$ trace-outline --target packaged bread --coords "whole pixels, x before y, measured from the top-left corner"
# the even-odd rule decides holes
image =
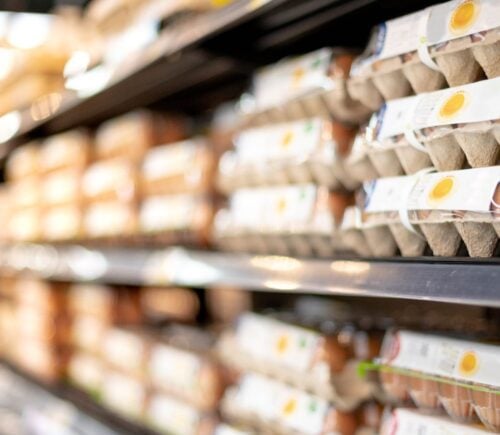
[[[332,239],[336,220],[340,222],[344,209],[351,199],[350,196],[330,194],[326,187],[319,187],[312,184],[260,188],[240,189],[231,195],[228,208],[217,212],[214,222],[214,235],[216,243],[221,247],[228,250],[283,254],[295,253],[302,256],[306,256],[314,254],[326,257],[331,256],[336,246]]]
[[[365,52],[353,65],[348,86],[351,96],[374,110],[378,110],[384,100],[400,98],[413,94],[432,91],[448,86],[456,86],[474,82],[484,77],[493,78],[499,76],[498,61],[498,29],[500,25],[500,10],[496,0],[454,0],[432,6],[424,10],[385,22],[377,27]]]
[[[375,168],[377,176],[392,176],[415,173],[431,165],[441,171],[460,169],[464,167],[479,167],[492,166],[499,163],[500,152],[498,122],[500,116],[495,99],[500,89],[500,78],[496,78],[458,87],[391,101],[385,104],[381,110],[372,117],[368,127],[360,139],[362,143],[348,160],[348,168],[363,164],[362,155],[367,155]],[[362,173],[361,168],[355,168],[355,173],[364,180],[374,178],[371,172]]]
[[[83,236],[83,212],[81,206],[74,204],[68,204],[51,207],[44,210],[42,215],[41,230],[41,238],[44,240],[53,242],[62,241],[75,241],[81,239]]]
[[[184,139],[186,134],[186,122],[184,118],[166,115],[145,110],[138,110],[106,122],[97,129],[95,141],[95,157],[99,160],[121,157],[136,162],[138,162],[143,157],[147,150],[153,146],[178,141]]]
[[[343,244],[350,247],[361,255],[388,256],[395,255],[399,249],[404,256],[419,256],[425,253],[428,244],[434,255],[441,256],[455,256],[463,240],[470,257],[490,257],[495,254],[499,234],[498,213],[500,166],[437,173],[421,173],[414,176],[384,178],[365,183],[364,188],[364,210],[352,209],[345,213],[340,231]],[[362,251],[367,244],[368,251]]]
[[[102,339],[102,348],[101,353],[102,357],[106,363],[115,368],[141,379],[145,378],[147,371],[147,364],[149,359],[150,341],[148,337],[138,329],[130,328],[126,328],[112,327],[107,330]]]
[[[44,176],[41,181],[40,191],[41,203],[45,206],[57,206],[69,204],[79,204],[81,199],[81,191],[82,171],[74,168],[70,168],[66,169],[58,170]]]
[[[141,175],[141,193],[146,196],[187,193],[203,193],[210,192],[214,167],[214,157],[205,139],[193,139],[186,141],[155,147],[146,153],[142,162]]]
[[[41,235],[40,214],[40,209],[37,207],[32,207],[19,210],[13,210],[9,217],[8,230],[7,232],[10,240],[22,242],[31,242],[39,240]]]
[[[51,136],[44,140],[40,150],[39,161],[41,172],[46,173],[61,169],[71,168],[75,170],[83,170],[88,165],[91,141],[88,131],[82,130],[71,130],[71,131]]]
[[[366,118],[369,113],[366,107],[350,98],[346,84],[353,59],[351,54],[342,50],[324,48],[301,56],[285,59],[278,63],[264,68],[254,76],[253,95],[253,101],[241,101],[244,116],[243,121],[247,126],[252,126],[275,122],[290,121],[317,116],[332,117],[340,121],[349,122],[358,122]]]
[[[86,238],[95,239],[111,238],[133,236],[137,233],[138,221],[138,214],[135,204],[121,201],[99,201],[88,205],[84,214],[84,234]]]
[[[500,431],[500,419],[498,415],[500,392],[500,384],[497,373],[500,356],[500,346],[408,331],[390,331],[386,336],[379,363],[381,381],[387,393],[397,400],[409,397],[421,408],[438,409],[441,405],[451,417],[459,421],[472,421],[475,413],[486,427],[496,432]]]
[[[436,435],[445,435],[449,434],[458,435],[484,435],[496,433],[497,432],[491,432],[478,425],[457,424],[439,415],[409,409],[399,408],[394,411],[384,424],[380,433],[382,435],[419,435],[425,433]]]
[[[166,395],[157,393],[152,395],[148,403],[146,413],[146,418],[153,428],[161,433],[166,433],[174,435],[213,435],[217,424],[217,420],[215,416],[210,414],[206,414],[185,403]]]
[[[39,143],[35,142],[31,142],[14,149],[10,154],[7,160],[6,167],[6,178],[10,181],[16,181],[33,176],[38,175],[40,167],[39,166]]]
[[[148,369],[151,384],[155,390],[165,392],[191,404],[202,411],[215,411],[224,389],[224,381],[222,369],[209,357],[170,345],[165,341],[159,340],[152,345]]]
[[[222,414],[231,421],[241,422],[253,428],[259,433],[268,433],[272,434],[291,433],[299,435],[306,434],[316,435],[334,433],[341,435],[354,435],[357,423],[354,415],[336,410],[328,401],[263,376],[255,374],[246,374],[239,380],[238,384],[226,390],[222,406]]]
[[[140,208],[139,221],[140,232],[162,242],[178,243],[183,240],[187,243],[192,243],[200,245],[205,245],[208,241],[213,213],[213,206],[211,200],[205,196],[186,194],[180,194],[176,195],[165,195],[148,197],[143,200]]]
[[[108,370],[104,372],[100,397],[101,403],[114,412],[128,419],[136,421],[141,421],[145,415],[147,399],[147,391],[146,386],[143,381],[133,376],[116,371]]]
[[[83,352],[77,352],[72,355],[68,364],[68,376],[71,383],[88,393],[94,400],[100,400],[102,386],[104,381],[105,369],[101,359]]]
[[[338,336],[325,334],[252,313],[246,313],[240,317],[235,332],[229,331],[220,338],[218,349],[222,359],[226,364],[242,371],[256,371],[295,385],[299,388],[306,389],[335,404],[338,409],[352,409],[361,402],[371,396],[374,386],[358,377],[357,372],[358,361],[354,359],[349,348],[339,341]]]
[[[118,158],[108,160],[94,163],[88,167],[84,174],[82,182],[82,190],[84,197],[87,201],[113,201],[131,202],[136,198],[138,181],[138,171],[134,162],[129,159]]]
[[[51,283],[36,279],[23,278],[14,280],[12,286],[12,295],[18,304],[31,306],[42,312],[54,314],[59,312],[66,311],[67,302],[66,293],[66,285],[62,284]]]
[[[95,318],[101,323],[109,325],[114,323],[125,324],[133,324],[140,323],[142,319],[140,291],[136,288],[118,287],[112,287],[94,284],[72,284],[69,289],[68,298],[68,304],[70,312],[74,315]]]
[[[223,155],[220,162],[218,176],[218,186],[223,192],[227,193],[243,187],[263,185],[276,185],[294,183],[308,183],[313,182],[336,189],[353,189],[358,185],[344,169],[343,157],[347,154],[355,132],[339,124],[326,121],[319,118],[312,118],[303,120],[244,130],[234,138],[235,149]]]

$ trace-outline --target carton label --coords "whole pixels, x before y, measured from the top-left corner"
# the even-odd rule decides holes
[[[194,163],[196,154],[199,150],[200,144],[194,141],[186,141],[180,143],[162,146],[151,149],[146,155],[143,162],[142,171],[145,178],[152,179],[157,179],[166,178],[173,175],[182,174],[191,169]]]
[[[283,60],[283,61],[264,69],[256,76],[254,84],[256,103],[259,109],[266,108],[282,104],[285,100],[289,100],[305,94],[312,91],[332,87],[332,81],[329,76],[329,70],[332,57],[332,49],[325,48],[302,56]]]
[[[44,215],[43,220],[43,232],[45,236],[50,239],[69,239],[78,236],[81,222],[81,215],[79,207],[69,206],[61,206],[59,207],[53,208]]]
[[[91,236],[95,237],[119,234],[126,231],[128,225],[133,218],[133,210],[129,205],[118,202],[108,202],[104,203],[95,203],[88,208],[84,218],[86,232]]]
[[[91,197],[116,190],[116,191],[124,189],[124,187],[129,186],[133,180],[133,170],[130,164],[125,161],[116,160],[116,161],[106,161],[94,164],[86,172],[83,178],[82,188],[86,195]]]
[[[150,373],[152,378],[152,382],[161,387],[171,388],[179,390],[196,391],[199,381],[201,362],[198,356],[185,351],[164,345],[156,345],[152,352],[150,363]]]
[[[262,361],[268,361],[294,369],[301,372],[306,372],[310,369],[315,354],[318,348],[321,337],[316,333],[303,328],[297,327],[250,313],[247,313],[241,317],[238,325],[236,337],[240,348],[245,352]]]
[[[497,212],[500,192],[498,186],[500,182],[500,166],[473,169],[421,175],[420,177],[414,176],[393,177],[376,180],[364,183],[364,189],[366,194],[365,211],[370,213],[379,212],[386,212],[404,210],[429,210],[487,212]]]
[[[140,212],[140,225],[142,230],[146,232],[152,232],[183,229],[189,227],[191,223],[198,203],[197,198],[189,195],[170,195],[166,196],[150,197],[143,202]]]
[[[222,424],[218,425],[215,431],[214,435],[253,435],[253,433],[248,431],[245,431],[237,429],[225,424]]]
[[[131,368],[133,370],[142,370],[144,350],[142,339],[130,332],[117,329],[110,329],[104,337],[103,349],[106,360],[119,367]]]
[[[430,10],[427,27],[427,38],[429,46],[465,36],[483,32],[500,26],[500,3],[496,0],[456,0],[434,6]]]
[[[500,379],[498,375],[498,368],[500,364],[500,348],[496,346],[453,339],[405,331],[399,331],[396,336],[390,338],[381,362],[390,366],[417,371],[426,374],[451,378],[462,381],[496,387],[500,387]]]
[[[156,427],[169,433],[174,433],[180,435],[196,435],[200,419],[198,412],[194,408],[170,398],[158,395],[153,398],[148,409],[148,417]]]
[[[310,120],[281,124],[269,127],[257,128],[245,131],[236,138],[235,145],[238,161],[244,164],[262,164],[263,161],[268,161],[306,157],[310,155],[320,144],[324,127],[323,122],[318,119],[312,119]]]
[[[386,102],[383,108],[376,114],[372,118],[370,122],[370,127],[375,129],[375,133],[378,140],[383,140],[392,137],[404,134],[405,131],[411,127],[412,119],[414,111],[420,97],[416,96],[410,96],[412,97],[403,98]]]
[[[322,399],[262,376],[253,374],[248,374],[242,379],[235,398],[237,406],[265,420],[278,422],[286,427],[304,434],[314,435],[322,433],[324,424],[329,407],[328,402]]]

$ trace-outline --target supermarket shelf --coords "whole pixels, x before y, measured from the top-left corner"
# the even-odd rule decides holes
[[[140,427],[130,424],[107,412],[70,388],[63,385],[46,385],[20,372],[3,360],[0,364],[0,433],[10,434],[19,433],[60,433],[80,435],[110,435],[148,433]]]
[[[0,146],[0,157],[6,155],[10,150],[30,137],[50,135],[80,125],[93,126],[104,120],[142,106],[151,106],[164,109],[182,110],[195,114],[203,113],[239,95],[245,88],[255,68],[289,55],[328,45],[364,47],[371,27],[376,23],[423,7],[435,0],[335,0],[235,0],[229,7],[200,15],[192,21],[181,22],[164,30],[152,45],[132,59],[116,73],[103,90],[83,99],[67,92],[53,113],[42,119],[34,120],[29,109],[20,113],[19,128]]]
[[[123,249],[118,247],[94,248],[79,246],[19,245],[3,248],[0,252],[0,268],[6,271],[31,273],[41,277],[64,281],[103,282],[114,284],[145,285],[178,285],[191,287],[230,286],[251,290],[259,290],[275,292],[320,294],[324,295],[395,298],[475,305],[490,307],[500,307],[500,265],[497,259],[478,261],[468,258],[446,259],[425,258],[412,260],[392,259],[374,261],[353,259],[318,260],[276,256],[257,256],[172,248],[161,250],[138,248]]]

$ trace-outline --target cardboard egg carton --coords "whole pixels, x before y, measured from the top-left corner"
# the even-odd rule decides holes
[[[412,174],[430,166],[442,171],[491,166],[498,164],[500,160],[500,113],[497,102],[497,96],[500,90],[500,78],[496,78],[458,87],[395,100],[386,103],[380,111],[373,115],[368,125],[356,138],[351,153],[344,162],[349,172],[356,180],[365,181],[373,178]]]
[[[243,187],[253,186],[280,185],[299,183],[314,183],[327,186],[335,190],[352,190],[360,184],[350,177],[343,165],[343,156],[347,153],[355,131],[336,123],[332,123],[319,118],[312,118],[293,122],[275,124],[271,126],[259,127],[246,130],[237,135],[234,140],[235,150],[224,154],[220,162],[217,183],[221,191],[228,193]]]
[[[368,381],[359,377],[357,373],[358,361],[350,357],[347,347],[340,344],[335,336],[330,336],[311,330],[252,313],[246,313],[240,317],[236,331],[228,331],[221,336],[218,345],[219,356],[224,363],[239,372],[257,372],[311,393],[332,403],[338,410],[349,411],[354,409],[362,402],[372,397],[375,389],[374,385]]]
[[[365,183],[364,187],[365,195],[363,209],[350,208],[346,211],[339,233],[343,244],[362,256],[393,256],[400,252],[404,256],[420,256],[426,253],[427,245],[435,256],[456,256],[463,241],[470,257],[490,257],[496,254],[500,229],[500,216],[498,210],[500,190],[500,166],[439,173],[429,173],[412,176],[387,178]]]
[[[406,331],[392,331],[387,334],[379,363],[380,378],[387,393],[397,402],[412,400],[418,407],[433,410],[444,409],[451,418],[460,422],[473,422],[478,418],[487,428],[495,433],[500,432],[500,420],[498,413],[500,394],[500,385],[496,374],[500,356],[500,347],[496,345],[465,341],[444,337]],[[463,432],[468,434],[474,432]]]
[[[257,126],[265,124],[298,120],[318,116],[335,119],[342,122],[357,123],[364,121],[369,116],[370,110],[358,101],[353,100],[347,91],[347,80],[353,59],[353,55],[329,48],[324,48],[304,55],[286,59],[262,69],[254,78],[253,97],[242,98],[241,105],[241,123],[243,127]]]
[[[497,433],[485,429],[478,425],[457,424],[445,418],[437,413],[417,411],[412,409],[397,408],[384,423],[381,430],[380,435],[418,435],[424,433],[430,433],[438,435],[444,435],[452,433],[455,435],[484,435]]]
[[[496,0],[453,0],[448,2],[430,7],[424,10],[383,23],[376,28],[366,51],[353,65],[348,86],[351,95],[373,110],[378,110],[384,101],[390,100],[424,92],[434,91],[445,87],[462,85],[480,80],[485,77],[492,78],[500,76],[500,6]]]
[[[228,208],[220,210],[215,215],[213,234],[215,244],[225,250],[269,254],[330,257],[336,249],[342,249],[333,238],[336,219],[340,221],[344,209],[350,200],[350,196],[330,194],[328,189],[310,184],[299,185],[241,189],[231,195]]]
[[[229,421],[235,421],[254,428],[259,434],[280,435],[303,435],[311,433],[335,433],[341,435],[354,435],[357,425],[355,415],[336,410],[328,401],[277,381],[261,375],[251,373],[242,376],[237,385],[228,389],[223,400],[221,412]]]

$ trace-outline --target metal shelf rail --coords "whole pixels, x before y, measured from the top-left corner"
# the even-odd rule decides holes
[[[326,295],[394,298],[476,305],[488,307],[500,307],[500,268],[497,259],[480,261],[467,258],[448,259],[426,258],[411,260],[398,258],[382,260],[343,259],[325,260],[307,259],[279,256],[265,256],[190,250],[183,248],[154,249],[110,247],[94,248],[75,245],[60,246],[28,244],[4,247],[0,252],[0,267],[5,271],[20,273],[26,272],[54,280],[84,282],[103,282],[111,284],[205,287],[224,285],[250,290],[277,292],[321,294]]]

